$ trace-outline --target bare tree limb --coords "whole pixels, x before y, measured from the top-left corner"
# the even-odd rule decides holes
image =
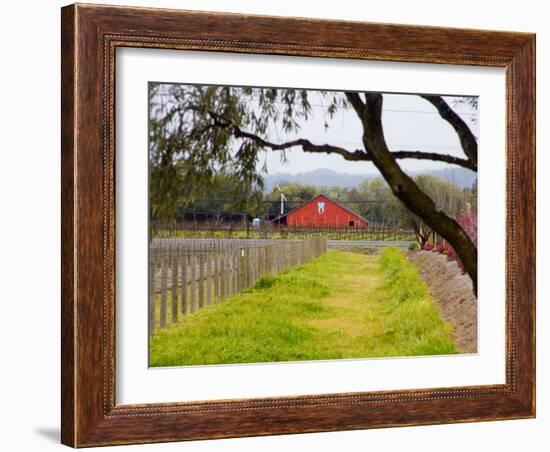
[[[284,150],[296,146],[301,146],[305,152],[316,153],[337,154],[342,156],[345,160],[354,161],[361,161],[368,160],[367,154],[361,150],[350,151],[340,147],[328,144],[318,145],[313,144],[311,141],[301,138],[282,143],[273,143],[262,138],[257,135],[241,130],[239,127],[228,124],[222,125],[229,128],[230,128],[234,136],[238,138],[246,138],[254,141],[261,146],[269,148],[273,150]]]
[[[442,154],[429,152],[417,151],[394,151],[390,154],[396,159],[412,159],[427,160],[438,161],[458,165],[465,168],[469,169],[473,171],[477,171],[476,166],[469,160],[453,156],[446,154]]]
[[[324,144],[320,145],[312,143],[310,140],[301,138],[281,143],[273,143],[255,134],[244,131],[240,128],[223,121],[213,113],[211,113],[216,125],[220,127],[225,127],[230,129],[235,137],[251,139],[261,146],[275,150],[284,150],[296,146],[301,146],[304,152],[313,153],[337,154],[349,161],[372,161],[371,156],[366,152],[359,149],[352,151],[336,146],[328,144]],[[468,169],[475,170],[470,161],[449,155],[429,152],[399,150],[390,153],[396,159],[414,159],[438,161],[461,166]]]
[[[457,113],[456,114],[441,96],[431,95],[421,95],[421,97],[431,103],[437,110],[441,117],[449,123],[455,130],[459,138],[463,150],[469,161],[471,161],[475,171],[477,171],[478,146],[476,138],[468,126]]]

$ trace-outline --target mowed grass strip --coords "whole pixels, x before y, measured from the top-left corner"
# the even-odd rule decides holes
[[[447,354],[457,352],[451,337],[451,327],[441,319],[426,286],[421,280],[416,270],[397,249],[387,248],[382,255],[369,255],[340,251],[331,251],[305,265],[296,267],[276,275],[261,278],[251,290],[183,317],[179,322],[161,331],[150,340],[150,363],[151,367],[289,361]]]

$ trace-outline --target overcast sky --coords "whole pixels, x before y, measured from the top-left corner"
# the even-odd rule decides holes
[[[386,141],[392,151],[403,150],[416,150],[449,154],[464,157],[456,132],[446,121],[442,119],[432,105],[417,95],[411,94],[383,94],[383,124]],[[329,123],[330,127],[325,131],[322,101],[311,96],[312,108],[313,112],[298,134],[287,135],[277,130],[269,131],[269,141],[280,142],[299,136],[310,139],[315,144],[333,144],[352,150],[363,148],[361,141],[362,129],[358,118],[353,110],[339,111]],[[343,173],[370,174],[378,172],[371,162],[348,162],[338,155],[304,153],[300,148],[296,147],[286,151],[287,161],[283,163],[279,152],[268,151],[264,154],[261,163],[266,160],[269,174],[285,172],[293,174],[306,172],[321,168],[327,168]],[[466,103],[455,104],[458,97],[444,97],[450,106],[463,118],[477,137],[479,124],[476,110]],[[423,160],[399,160],[403,170],[419,170],[449,167],[448,164]]]
[[[383,114],[382,119],[386,141],[391,151],[425,151],[464,157],[458,137],[452,126],[442,119],[434,106],[416,94],[385,94],[383,96]],[[363,149],[361,124],[354,110],[339,108],[331,120],[325,114],[330,95],[325,97],[313,89],[307,94],[312,110],[307,121],[302,121],[298,132],[286,133],[279,127],[273,126],[264,137],[270,142],[281,143],[300,137],[309,139],[314,144],[331,144],[350,150]],[[287,173],[294,174],[327,168],[341,173],[360,174],[378,174],[378,171],[371,162],[347,161],[340,155],[304,153],[300,147],[286,149],[286,161],[281,160],[282,151],[267,150],[261,153],[257,166],[259,171],[266,165],[268,174]],[[475,136],[479,136],[479,126],[478,111],[467,102],[460,101],[466,98],[445,96],[444,98],[450,106],[471,128]],[[427,160],[406,159],[398,162],[405,171],[431,170],[441,168],[451,168],[449,164]],[[273,105],[283,111],[285,106],[280,102]],[[156,96],[168,96],[161,91]],[[251,99],[250,103],[257,103],[257,100]],[[328,129],[323,126],[328,121]],[[238,147],[235,143],[235,153]],[[172,85],[167,82],[166,87]]]

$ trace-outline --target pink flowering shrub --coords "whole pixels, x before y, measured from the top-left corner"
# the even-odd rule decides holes
[[[465,212],[458,215],[457,221],[473,242],[476,247],[477,245],[478,223],[477,212],[469,212],[467,213]]]
[[[457,221],[462,228],[470,238],[475,246],[477,247],[477,212],[464,212],[458,215]],[[450,258],[455,259],[463,273],[465,270],[463,265],[454,249],[446,243],[442,247],[442,252]]]
[[[477,246],[477,212],[464,212],[458,215],[457,221],[462,228],[470,238],[475,246]],[[432,250],[446,255],[450,258],[456,260],[463,273],[465,271],[464,267],[455,250],[446,242],[436,244],[435,249],[432,244],[425,244],[423,249],[428,251]]]

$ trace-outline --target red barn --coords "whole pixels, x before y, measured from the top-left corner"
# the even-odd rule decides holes
[[[343,205],[323,195],[319,195],[309,201],[299,206],[282,216],[274,220],[274,223],[280,222],[290,227],[339,228],[364,228],[368,227],[368,220],[359,215]]]

